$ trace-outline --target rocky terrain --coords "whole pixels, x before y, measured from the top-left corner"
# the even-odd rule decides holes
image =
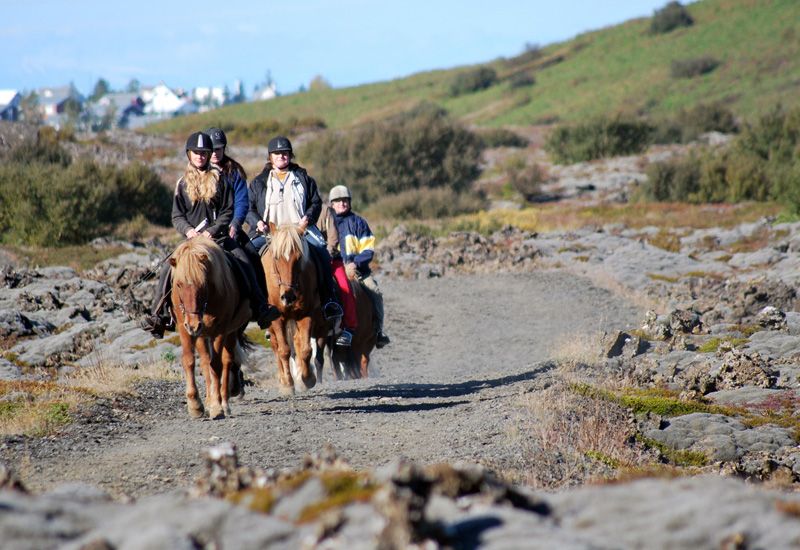
[[[767,219],[726,229],[675,228],[670,251],[647,243],[657,229],[607,225],[566,232],[532,234],[509,227],[488,236],[463,231],[443,238],[421,237],[399,226],[379,244],[380,272],[392,345],[375,353],[369,380],[334,381],[330,374],[310,392],[286,398],[278,393],[270,351],[260,346],[250,356],[244,372],[252,384],[223,421],[188,419],[178,378],[141,381],[133,394],[99,398],[53,436],[12,435],[1,439],[0,539],[10,548],[408,547],[565,548],[790,548],[800,545],[800,452],[797,428],[800,325],[796,293],[800,224],[777,224]],[[99,367],[158,365],[177,374],[179,350],[169,338],[155,342],[132,320],[150,298],[152,281],[142,281],[166,249],[147,242],[82,274],[67,268],[34,268],[8,263],[3,268],[0,295],[1,378],[7,381],[63,377]],[[613,200],[643,176],[638,158],[566,168],[551,192],[591,200]]]

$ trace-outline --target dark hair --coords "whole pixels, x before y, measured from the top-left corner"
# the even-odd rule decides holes
[[[228,155],[224,154],[222,160],[219,165],[223,174],[228,175],[238,172],[244,181],[247,181],[247,175],[245,170],[241,164]]]

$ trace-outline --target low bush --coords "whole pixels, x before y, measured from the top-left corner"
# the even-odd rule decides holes
[[[570,126],[560,126],[550,133],[544,147],[557,163],[566,164],[591,160],[600,158],[641,153],[647,148],[651,141],[652,127],[643,121],[619,117],[611,118],[600,117],[587,122]]]
[[[649,30],[651,34],[662,34],[667,33],[677,28],[686,27],[693,25],[694,21],[688,11],[680,2],[672,1],[667,4],[662,8],[654,12],[651,22]]]
[[[712,57],[706,56],[702,57],[672,61],[670,69],[670,73],[673,78],[692,78],[710,73],[720,65],[720,61]]]
[[[99,165],[92,161],[83,159],[73,162],[49,145],[24,144],[8,153],[0,167],[0,238],[4,243],[49,246],[84,243],[98,236],[110,233],[114,224],[142,215],[153,223],[168,224],[171,214],[171,193],[161,182],[157,174],[143,164],[132,164],[122,168]]]
[[[546,170],[536,163],[528,165],[523,156],[516,156],[510,158],[506,165],[505,170],[508,176],[508,180],[511,187],[527,201],[532,201],[541,195],[541,185],[550,178]]]
[[[654,124],[653,143],[687,143],[696,139],[701,135],[708,132],[735,133],[739,130],[734,113],[723,105],[718,103],[709,104],[701,103],[690,109],[681,110],[673,119]]]
[[[471,70],[459,72],[452,78],[449,88],[449,94],[453,97],[475,92],[489,87],[497,82],[497,74],[494,69],[487,67],[481,67]]]
[[[522,136],[510,130],[502,128],[494,128],[490,129],[482,130],[478,134],[482,140],[484,147],[490,148],[499,147],[505,147],[524,148],[529,144],[528,140]]]
[[[439,188],[435,189],[416,189],[385,197],[372,204],[368,210],[370,218],[409,220],[432,220],[476,212],[480,210],[485,206],[485,202],[481,197],[469,194],[455,193],[448,189]]]
[[[533,86],[536,81],[534,75],[526,71],[518,72],[514,74],[508,78],[509,86],[512,89],[527,87]]]
[[[286,120],[264,119],[246,123],[234,123],[226,121],[217,121],[209,125],[221,128],[225,131],[230,142],[258,145],[264,145],[273,137],[280,135],[294,136],[307,131],[321,130],[326,128],[325,120],[315,117],[298,118],[289,116]]]
[[[704,150],[685,159],[656,163],[647,168],[648,180],[643,189],[645,197],[659,201],[716,202],[764,201],[773,200],[783,204],[794,214],[800,214],[800,159],[797,154],[800,149],[800,108],[787,112],[777,106],[753,124],[747,124],[726,150]]]
[[[354,203],[369,204],[385,196],[415,189],[447,188],[455,195],[467,189],[479,174],[479,160],[483,145],[481,138],[451,119],[443,109],[429,104],[422,104],[412,110],[384,120],[369,123],[343,133],[326,132],[305,147],[303,157],[309,159],[315,170],[315,177],[329,188],[339,184],[349,185],[354,197]]]

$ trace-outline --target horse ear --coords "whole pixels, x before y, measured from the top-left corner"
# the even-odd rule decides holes
[[[170,257],[169,260],[169,264],[173,267],[175,267],[177,265],[177,261],[174,257]]]
[[[270,221],[268,224],[270,234],[274,234],[276,229],[276,225],[272,222]]]

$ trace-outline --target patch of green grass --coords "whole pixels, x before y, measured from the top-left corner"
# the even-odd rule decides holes
[[[680,279],[679,277],[662,275],[663,274],[650,273],[646,273],[647,277],[655,281],[659,281],[671,283],[677,283]]]
[[[582,383],[570,385],[571,390],[578,394],[615,403],[630,409],[636,414],[650,413],[668,417],[680,416],[698,412],[716,414],[732,415],[737,412],[731,409],[696,401],[679,400],[673,391],[656,388],[628,388],[616,392]]]
[[[737,348],[749,342],[748,338],[738,338],[728,336],[730,337],[715,337],[702,344],[697,351],[704,353],[713,353],[717,352],[720,346],[724,343],[730,344],[733,348]]]
[[[354,502],[369,502],[378,488],[364,475],[353,472],[333,472],[319,474],[327,495],[326,498],[310,505],[303,509],[298,519],[299,523],[307,523],[316,519],[324,512],[347,505]]]
[[[622,464],[619,460],[598,451],[592,450],[588,450],[583,454],[589,458],[606,465],[612,468],[616,469],[620,468]]]
[[[671,464],[682,467],[699,467],[706,466],[710,462],[708,456],[704,453],[699,451],[683,450],[674,449],[656,440],[649,438],[637,433],[635,437],[638,442],[650,448],[658,450],[662,457]]]
[[[268,349],[272,349],[271,340],[266,340],[266,331],[261,329],[257,327],[249,328],[245,331],[245,336],[255,345],[264,347]]]

